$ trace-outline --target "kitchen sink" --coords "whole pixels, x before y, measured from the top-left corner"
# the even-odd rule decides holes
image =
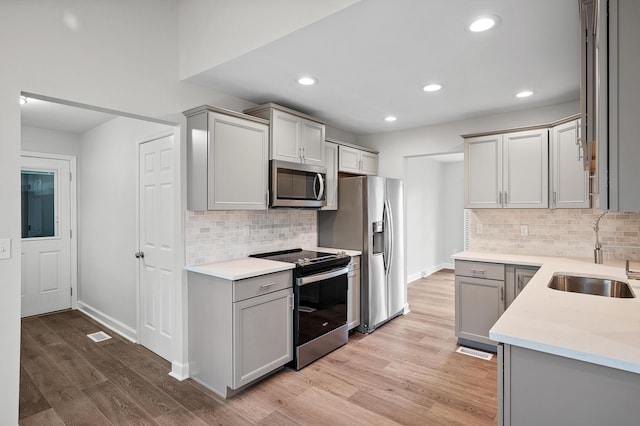
[[[547,287],[557,290],[618,298],[634,298],[635,296],[629,285],[624,282],[609,279],[567,275],[554,275]]]

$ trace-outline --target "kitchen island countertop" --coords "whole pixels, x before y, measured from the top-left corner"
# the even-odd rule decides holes
[[[543,352],[632,372],[640,374],[640,281],[627,279],[622,261],[616,261],[601,265],[586,260],[543,256],[532,256],[475,252],[468,251],[453,255],[454,259],[541,267],[520,294],[492,327],[489,335],[492,340]],[[546,287],[555,273],[609,278],[629,283],[636,297],[624,299],[559,291]]]

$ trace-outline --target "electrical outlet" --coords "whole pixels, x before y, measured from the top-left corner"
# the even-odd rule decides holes
[[[10,259],[11,257],[11,239],[6,238],[4,239],[0,239],[0,259]]]
[[[526,225],[521,225],[520,228],[520,235],[523,236],[528,236],[528,226]]]

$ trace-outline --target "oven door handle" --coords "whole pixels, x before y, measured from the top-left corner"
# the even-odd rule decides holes
[[[296,281],[297,286],[301,286],[320,281],[336,277],[344,274],[348,274],[349,267],[344,267],[332,270],[322,273],[297,278]]]

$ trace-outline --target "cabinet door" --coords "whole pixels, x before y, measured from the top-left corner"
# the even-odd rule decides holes
[[[360,324],[360,294],[361,280],[359,260],[359,256],[352,257],[353,270],[349,272],[348,276],[347,313],[347,321],[348,329],[350,330],[356,327]]]
[[[589,191],[589,173],[583,169],[583,153],[578,136],[579,121],[575,120],[555,127],[551,129],[551,171],[552,181],[551,208],[590,208]]]
[[[455,331],[457,337],[485,344],[494,345],[498,343],[489,339],[489,330],[498,319],[504,311],[504,281],[480,279],[460,276],[455,276]]]
[[[360,169],[359,165],[360,163],[360,151],[356,149],[349,147],[340,145],[339,148],[339,171],[347,173],[360,174]]]
[[[465,165],[465,208],[502,208],[502,135],[492,135],[481,137],[469,138],[465,140],[465,151],[464,155]]]
[[[523,269],[519,268],[515,270],[515,296],[517,297],[522,290],[524,288],[537,272],[537,269]]]
[[[303,163],[321,166],[325,166],[325,151],[324,147],[325,143],[325,125],[309,120],[301,119],[301,135],[300,133],[302,151]]]
[[[325,157],[327,172],[325,186],[327,204],[321,210],[338,210],[338,199],[337,195],[338,185],[338,178],[337,174],[338,162],[338,145],[330,142],[325,142]]]
[[[207,204],[209,210],[255,210],[267,208],[266,196],[268,187],[268,126],[248,120],[217,113],[209,112],[209,139],[207,185],[208,189]]]
[[[377,175],[378,171],[378,154],[371,153],[366,151],[361,151],[361,173],[367,175]]]
[[[503,151],[503,194],[504,206],[508,208],[548,208],[548,129],[517,132],[505,134],[503,141],[504,146]]]
[[[299,163],[301,159],[300,135],[301,129],[301,119],[293,115],[279,110],[272,109],[271,132],[271,152],[270,159],[280,160]]]
[[[630,212],[640,212],[640,168],[637,163],[640,156],[640,144],[637,139],[640,132],[640,121],[637,116],[640,109],[640,86],[637,79],[640,74],[640,55],[638,55],[638,46],[640,42],[640,3],[636,0],[610,0],[608,12],[608,131],[608,208],[613,211]],[[605,40],[600,40],[599,44],[604,44]],[[607,141],[599,141],[603,146]]]
[[[233,389],[239,388],[287,363],[293,359],[293,294],[290,288],[238,302],[233,304]]]

